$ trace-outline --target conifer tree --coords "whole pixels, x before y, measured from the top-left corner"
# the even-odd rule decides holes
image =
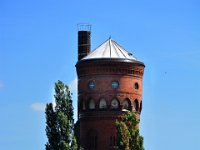
[[[70,94],[70,92],[68,86],[63,84],[60,80],[55,85],[55,96],[54,94],[55,102],[55,106],[54,108],[52,103],[47,104],[45,114],[46,112],[46,132],[48,140],[48,141],[45,146],[46,146],[46,150],[77,150],[77,146],[76,139],[74,136],[73,128],[74,128],[73,110],[72,101]]]
[[[117,137],[117,150],[144,150],[143,143],[143,137],[141,136],[140,135],[138,127],[138,124],[139,122],[135,113],[129,111],[125,111],[127,112],[124,112],[124,115],[120,121],[116,121]]]

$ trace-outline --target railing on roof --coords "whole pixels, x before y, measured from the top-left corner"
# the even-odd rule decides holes
[[[81,23],[77,24],[78,31],[91,31],[91,25],[86,23]]]

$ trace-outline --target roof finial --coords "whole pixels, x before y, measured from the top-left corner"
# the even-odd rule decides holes
[[[109,39],[111,39],[111,35],[110,34]]]

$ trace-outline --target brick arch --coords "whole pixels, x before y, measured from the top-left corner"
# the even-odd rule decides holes
[[[122,109],[130,110],[131,112],[131,102],[129,98],[125,98],[122,103]]]
[[[98,104],[98,108],[101,110],[103,110],[107,109],[108,105],[108,104],[105,98],[103,97],[102,96],[99,100]]]
[[[142,101],[141,99],[139,111],[141,114],[142,108]]]
[[[96,108],[96,104],[94,98],[90,97],[87,102],[87,108],[90,110],[95,110]]]
[[[110,104],[110,109],[115,110],[119,110],[120,108],[120,102],[118,98],[115,97],[111,99]]]
[[[86,110],[86,102],[82,97],[79,105],[81,111],[82,109],[83,111]]]
[[[139,104],[138,99],[135,99],[133,102],[133,104],[132,111],[137,112],[138,112],[139,108]]]

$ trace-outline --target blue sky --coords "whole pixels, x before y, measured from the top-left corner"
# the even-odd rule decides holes
[[[70,86],[73,96],[75,110],[76,112],[76,74],[75,65],[77,61],[77,24],[84,22],[92,24],[92,39],[91,43],[93,49],[109,38],[109,36],[145,63],[146,66],[143,81],[143,110],[141,116],[141,133],[144,138],[144,145],[146,150],[200,150],[200,85],[200,2],[196,0],[151,0],[153,1],[142,0],[138,1],[134,0],[83,0],[85,1],[77,0],[70,1],[64,0],[28,0],[1,0],[0,5],[0,112],[0,149],[5,150],[43,150],[46,142],[44,107],[46,103],[53,101],[54,84],[57,80],[61,80]]]

